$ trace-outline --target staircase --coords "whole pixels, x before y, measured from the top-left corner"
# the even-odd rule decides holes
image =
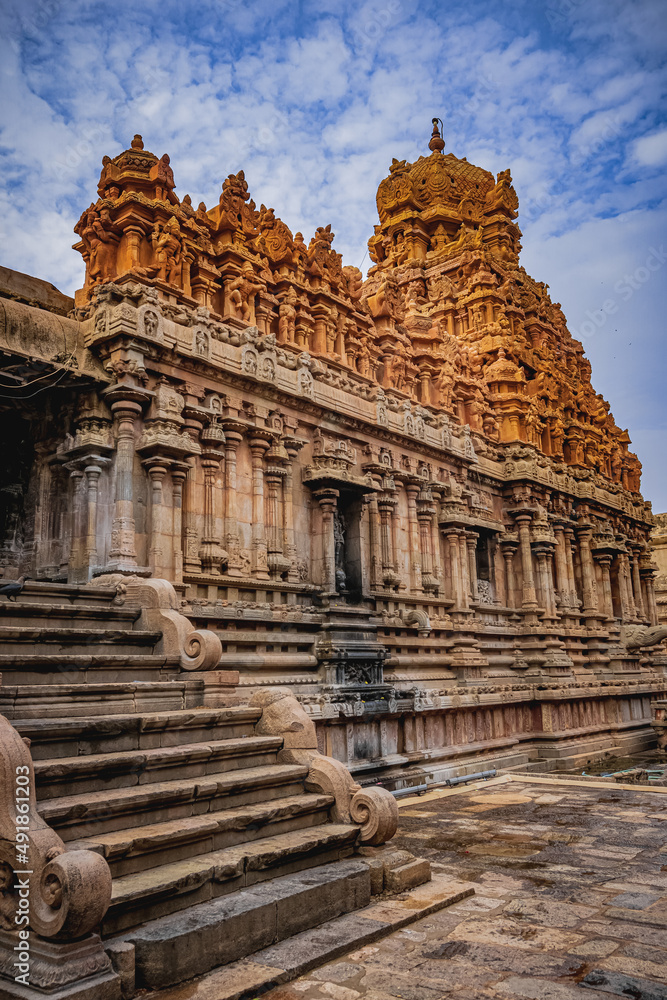
[[[40,814],[71,849],[89,849],[106,857],[113,876],[112,902],[101,927],[103,939],[136,945],[136,987],[155,987],[196,975],[368,902],[370,887],[368,868],[360,861],[332,864],[353,854],[360,827],[331,821],[332,796],[305,790],[306,766],[277,763],[282,737],[254,735],[261,710],[242,706],[203,708],[203,681],[194,674],[182,674],[175,659],[156,652],[162,633],[138,629],[139,608],[116,603],[116,590],[28,582],[17,602],[0,602],[0,711],[31,744]],[[225,924],[225,956],[217,946],[203,950],[191,940],[195,924],[218,938]],[[279,900],[294,913],[275,920]],[[259,884],[272,879],[269,895],[258,891]],[[254,928],[265,928],[259,936],[247,930],[248,919]],[[266,924],[267,898],[274,921]]]
[[[130,603],[117,604],[116,590],[28,581],[16,602],[0,599],[0,714],[11,720],[43,718],[82,717],[142,711],[172,711],[198,705],[204,685],[201,678],[184,676],[180,671],[177,658],[154,652],[162,633],[140,630],[136,625],[141,610]]]

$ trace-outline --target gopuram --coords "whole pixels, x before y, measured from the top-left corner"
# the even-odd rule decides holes
[[[378,223],[369,241],[370,271],[344,265],[326,225],[308,240],[251,198],[243,171],[227,176],[213,208],[178,196],[169,157],[148,152],[139,135],[116,157],[105,156],[96,197],[75,226],[86,277],[73,302],[46,283],[3,269],[0,338],[4,370],[0,556],[5,578],[122,588],[150,580],[168,580],[178,597],[176,613],[221,644],[196,672],[201,706],[245,705],[257,692],[289,685],[317,730],[320,750],[346,764],[358,780],[389,785],[441,779],[461,767],[578,759],[615,746],[624,752],[650,745],[650,699],[667,695],[667,658],[660,643],[649,545],[652,515],[640,492],[640,464],[604,399],[591,387],[591,366],[544,283],[530,277],[519,263],[518,201],[508,169],[493,175],[447,152],[435,119],[428,154],[411,163],[395,159],[377,191]],[[56,711],[5,675],[0,710],[14,720]]]

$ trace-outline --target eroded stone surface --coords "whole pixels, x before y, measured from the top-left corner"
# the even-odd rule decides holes
[[[431,795],[415,809],[407,801],[401,810],[401,823],[394,847],[406,847],[430,859],[435,874],[443,870],[478,887],[476,894],[372,944],[360,948],[294,982],[292,998],[320,1000],[330,995],[327,984],[348,990],[362,1000],[406,1000],[461,1000],[588,1000],[628,996],[643,1000],[667,997],[667,886],[660,894],[663,838],[661,818],[667,817],[667,796],[654,792],[622,792],[609,796],[602,789],[553,783],[552,790],[526,779],[465,794]],[[510,834],[520,843],[523,837],[542,847],[529,860],[492,850]],[[579,849],[582,845],[617,856],[598,867]],[[473,824],[462,822],[471,805],[484,807]],[[623,891],[644,908],[618,907],[618,902],[629,902]],[[372,904],[375,915],[400,901]],[[282,1000],[278,990],[267,994],[267,1000]],[[480,847],[479,853],[469,853],[472,845]]]

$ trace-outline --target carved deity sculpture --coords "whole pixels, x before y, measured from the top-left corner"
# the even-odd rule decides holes
[[[345,589],[346,585],[345,558],[345,522],[337,508],[334,512],[333,524],[334,536],[335,570],[336,588],[339,592]]]
[[[159,319],[157,313],[152,310],[148,310],[144,313],[143,320],[144,331],[147,336],[152,338],[156,336],[159,324]]]
[[[346,279],[349,297],[355,302],[359,301],[362,295],[363,277],[362,273],[357,267],[351,266],[346,266],[342,269]]]
[[[555,457],[563,457],[563,445],[565,433],[564,423],[560,417],[556,417],[550,432],[551,437],[552,453]]]
[[[153,228],[152,241],[156,256],[160,279],[171,284],[179,283],[181,274],[183,253],[180,226],[176,217],[172,216],[162,228],[158,222]]]
[[[357,369],[359,373],[365,377],[370,377],[371,354],[368,345],[368,341],[366,337],[361,339],[361,341],[357,358]]]
[[[102,283],[114,277],[113,232],[108,208],[96,209],[92,204],[89,209],[84,213],[75,230],[81,237],[87,257],[87,280],[94,284]]]
[[[197,353],[201,356],[206,356],[208,351],[208,343],[206,335],[202,330],[198,330],[196,334],[196,349]]]
[[[252,265],[248,261],[243,267],[241,274],[228,285],[229,301],[243,320],[249,323],[253,315],[254,296],[262,290],[264,286],[257,281]]]
[[[151,169],[150,176],[156,185],[155,195],[157,200],[168,201],[172,201],[176,200],[174,195],[170,196],[175,186],[173,170],[170,166],[170,157],[165,153],[158,162]]]
[[[295,339],[295,332],[297,296],[294,287],[290,286],[286,294],[279,307],[279,316],[278,339],[279,343],[294,343]]]

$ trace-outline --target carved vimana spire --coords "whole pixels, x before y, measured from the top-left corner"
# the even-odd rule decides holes
[[[242,171],[225,179],[218,204],[208,211],[203,203],[195,214],[190,199],[177,197],[169,156],[150,153],[139,134],[116,158],[104,157],[97,202],[86,209],[76,227],[86,266],[85,286],[75,295],[78,308],[89,308],[98,287],[110,281],[139,281],[154,287],[158,295],[190,308],[203,308],[233,326],[254,325],[295,353],[302,350],[331,361],[439,413],[496,443],[525,442],[555,461],[594,472],[633,492],[639,492],[640,462],[628,450],[629,436],[615,425],[608,403],[594,392],[583,346],[570,335],[560,305],[551,301],[546,283],[534,280],[520,264],[519,202],[508,168],[495,174],[445,150],[442,119],[434,116],[428,152],[413,163],[395,159],[377,189],[378,224],[368,246],[373,263],[365,283],[359,269],[343,266],[330,227],[319,227],[308,244],[263,204],[258,211]]]

